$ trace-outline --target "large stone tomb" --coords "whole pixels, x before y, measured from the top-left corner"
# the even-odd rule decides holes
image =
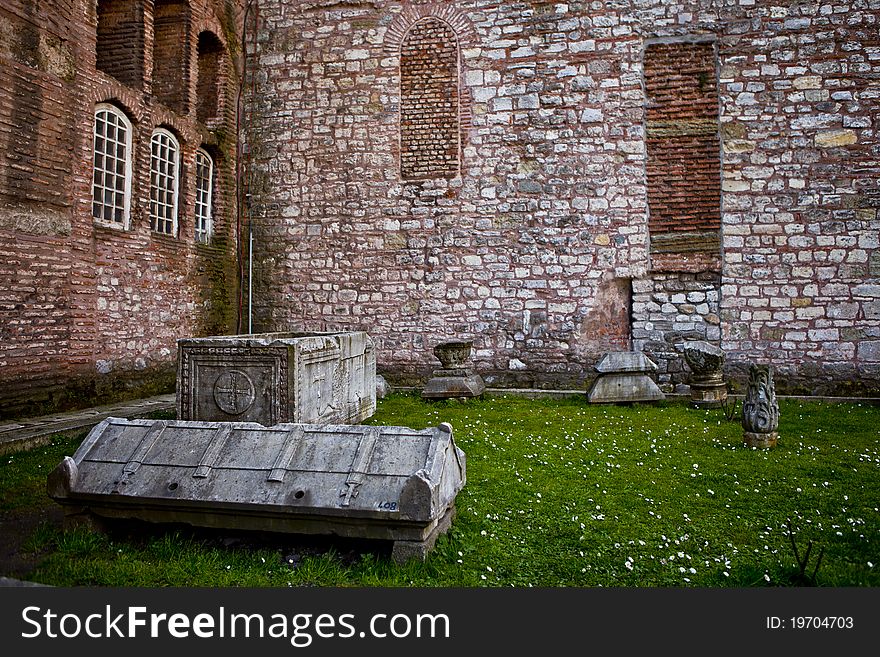
[[[649,377],[649,373],[657,370],[657,365],[641,352],[611,352],[604,355],[595,368],[599,375],[593,383],[587,395],[590,403],[614,403],[647,402],[663,400],[665,396],[654,381]]]
[[[358,423],[372,416],[376,409],[376,365],[374,345],[366,332],[341,332],[337,333],[270,333],[182,339],[178,341],[177,414],[178,419],[241,422],[255,421],[267,426],[285,422],[304,423]]]
[[[302,534],[321,534],[393,541],[392,557],[398,562],[425,557],[438,536],[447,530],[455,514],[454,499],[465,483],[465,455],[454,443],[450,424],[422,430],[389,426],[286,424],[267,427],[254,423],[222,423],[108,418],[95,427],[73,455],[65,457],[48,478],[48,495],[65,507],[68,525],[79,521],[99,527],[105,519],[134,519],[158,523],[183,523],[203,527]]]

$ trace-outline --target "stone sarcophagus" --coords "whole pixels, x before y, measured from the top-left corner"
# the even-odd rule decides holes
[[[178,341],[177,412],[178,419],[228,422],[257,422],[266,426],[287,422],[304,423],[358,423],[374,415],[376,407],[376,364],[373,344],[366,332],[341,332],[337,333],[270,333],[182,339]]]
[[[454,443],[450,424],[422,430],[389,426],[286,424],[267,427],[254,423],[223,423],[184,421],[107,419],[94,428],[72,457],[66,457],[48,477],[48,495],[67,508],[67,520],[100,524],[100,519],[134,519],[159,523],[182,523],[204,527],[302,534],[321,534],[394,541],[392,556],[399,562],[424,557],[452,521],[456,496],[465,483],[465,455]]]

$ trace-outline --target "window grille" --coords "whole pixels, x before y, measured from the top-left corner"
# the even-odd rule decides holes
[[[131,163],[131,125],[126,116],[118,109],[109,105],[99,105],[95,110],[93,159],[92,214],[94,219],[106,224],[124,229],[128,228],[130,209]]]
[[[196,195],[195,204],[195,240],[200,243],[209,243],[213,229],[212,215],[213,167],[213,162],[209,154],[200,148],[196,153],[195,162]]]
[[[178,180],[179,170],[179,146],[175,137],[168,131],[158,129],[153,134],[151,141],[150,218],[152,230],[159,233],[171,235],[176,235],[177,231]]]

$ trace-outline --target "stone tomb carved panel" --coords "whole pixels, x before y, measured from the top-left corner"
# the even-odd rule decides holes
[[[363,331],[331,334],[281,333],[182,339],[178,341],[178,419],[223,422],[255,422],[268,426],[285,422],[329,423],[358,423],[375,413],[375,355],[372,342]]]

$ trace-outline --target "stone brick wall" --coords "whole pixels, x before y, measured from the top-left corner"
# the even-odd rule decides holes
[[[687,378],[672,349],[680,336],[702,335],[723,345],[734,376],[751,358],[775,364],[780,388],[826,392],[833,378],[848,382],[836,388],[878,392],[880,339],[877,239],[877,56],[880,2],[853,0],[833,4],[765,2],[754,0],[595,3],[379,0],[282,2],[262,2],[260,39],[251,56],[257,89],[248,106],[255,246],[254,318],[259,329],[346,328],[367,330],[377,341],[379,369],[398,382],[421,382],[435,365],[430,347],[452,337],[474,337],[476,367],[491,384],[552,386],[584,384],[602,351],[664,344],[663,376],[671,387]],[[460,175],[413,181],[400,174],[402,44],[411,27],[431,17],[452,27],[461,52],[458,87],[462,99]],[[657,147],[651,91],[669,98],[670,120],[701,128],[692,137],[680,176],[690,183],[677,203],[659,181],[672,182],[672,172]],[[654,244],[655,227],[674,235],[683,226],[716,230],[720,222],[723,243],[666,256]],[[678,84],[663,71],[679,69]],[[714,116],[721,133],[709,129]]]
[[[724,144],[724,261],[722,287],[722,345],[735,353],[734,365],[741,366],[750,359],[772,360],[782,380],[794,381],[796,389],[841,394],[866,388],[876,391],[880,368],[880,334],[878,250],[878,135],[877,48],[880,43],[880,3],[850,2],[833,4],[803,3],[782,7],[767,3],[751,11],[756,19],[729,30],[720,65],[721,119]]]
[[[216,122],[221,118],[222,106],[221,102],[228,78],[228,74],[225,69],[227,55],[222,44],[216,36],[210,32],[206,31],[199,34],[197,49],[197,92],[196,96],[197,108],[197,121],[213,128]]]
[[[158,101],[178,114],[186,114],[190,105],[188,84],[190,75],[188,65],[192,43],[192,21],[187,3],[179,0],[155,0],[153,19],[152,91]]]
[[[642,351],[658,365],[656,380],[661,389],[668,392],[682,392],[688,381],[689,370],[678,347],[686,340],[705,340],[719,345],[721,334],[719,310],[720,292],[720,276],[712,272],[693,273],[673,272],[664,274],[659,272],[650,277],[633,282],[633,345],[635,349]]]
[[[738,378],[752,359],[773,363],[781,391],[880,393],[880,171],[877,134],[880,15],[879,0],[783,3],[758,0],[623,0],[615,3],[368,0],[261,0],[243,129],[254,246],[254,330],[363,329],[376,339],[379,370],[398,383],[422,383],[435,366],[432,345],[451,338],[474,338],[476,367],[489,384],[546,387],[586,385],[602,352],[636,347],[661,361],[660,381],[670,389],[688,380],[675,344],[689,337],[705,336],[727,350],[728,375]],[[103,28],[91,0],[43,3],[9,0],[0,7],[0,363],[0,413],[136,392],[172,384],[175,338],[234,331],[237,310],[235,105],[241,4],[206,0],[157,4],[161,13],[184,6],[183,39],[154,26],[154,2],[102,0]],[[112,102],[130,117],[134,135],[131,228],[123,232],[94,223],[90,209],[93,110],[98,102]],[[180,138],[182,154],[180,235],[169,239],[149,231],[149,137],[160,125]],[[217,239],[207,247],[193,243],[194,153],[201,146],[215,157]],[[200,100],[198,36],[208,32],[223,46],[216,116]],[[419,66],[407,64],[407,43],[416,57],[434,57],[425,112],[405,109],[402,84]],[[420,125],[437,149],[408,146],[403,138],[407,117]],[[721,225],[717,251],[710,239]]]
[[[475,338],[475,359],[490,383],[545,386],[566,385],[582,379],[603,351],[629,344],[629,281],[646,270],[643,117],[638,41],[612,38],[610,29],[601,45],[581,40],[578,26],[578,65],[564,60],[543,44],[561,23],[580,23],[580,19],[549,4],[532,14],[515,4],[494,5],[479,15],[470,15],[457,3],[380,3],[346,5],[304,3],[293,9],[271,2],[260,6],[264,27],[253,66],[261,75],[249,131],[255,181],[255,325],[260,328],[361,326],[377,339],[380,361],[396,381],[420,381],[436,364],[430,350],[437,341],[466,335]],[[399,175],[401,45],[411,26],[431,15],[453,27],[463,56],[458,85],[472,115],[463,119],[461,176],[407,181]],[[622,150],[608,158],[609,138]]]
[[[153,94],[153,3],[101,0],[104,16],[113,15],[99,32],[95,1],[39,3],[10,0],[0,11],[0,204],[0,416],[18,415],[173,389],[177,338],[234,330],[237,310],[234,108],[235,62],[227,55],[228,85],[222,93],[229,98],[217,130],[211,130],[194,116],[195,76],[182,73],[189,110],[180,113],[158,101]],[[96,223],[91,214],[94,109],[97,103],[111,103],[126,113],[133,126],[133,169],[130,228],[126,231]],[[179,210],[180,235],[170,238],[151,233],[149,226],[149,142],[152,131],[161,125],[179,137],[182,153]],[[215,240],[208,246],[193,243],[194,155],[200,145],[212,151],[215,161]],[[195,31],[209,30],[223,40],[227,53],[238,45],[224,42],[241,21],[227,5],[200,0],[189,3],[191,49],[183,60],[183,69],[195,68]]]

